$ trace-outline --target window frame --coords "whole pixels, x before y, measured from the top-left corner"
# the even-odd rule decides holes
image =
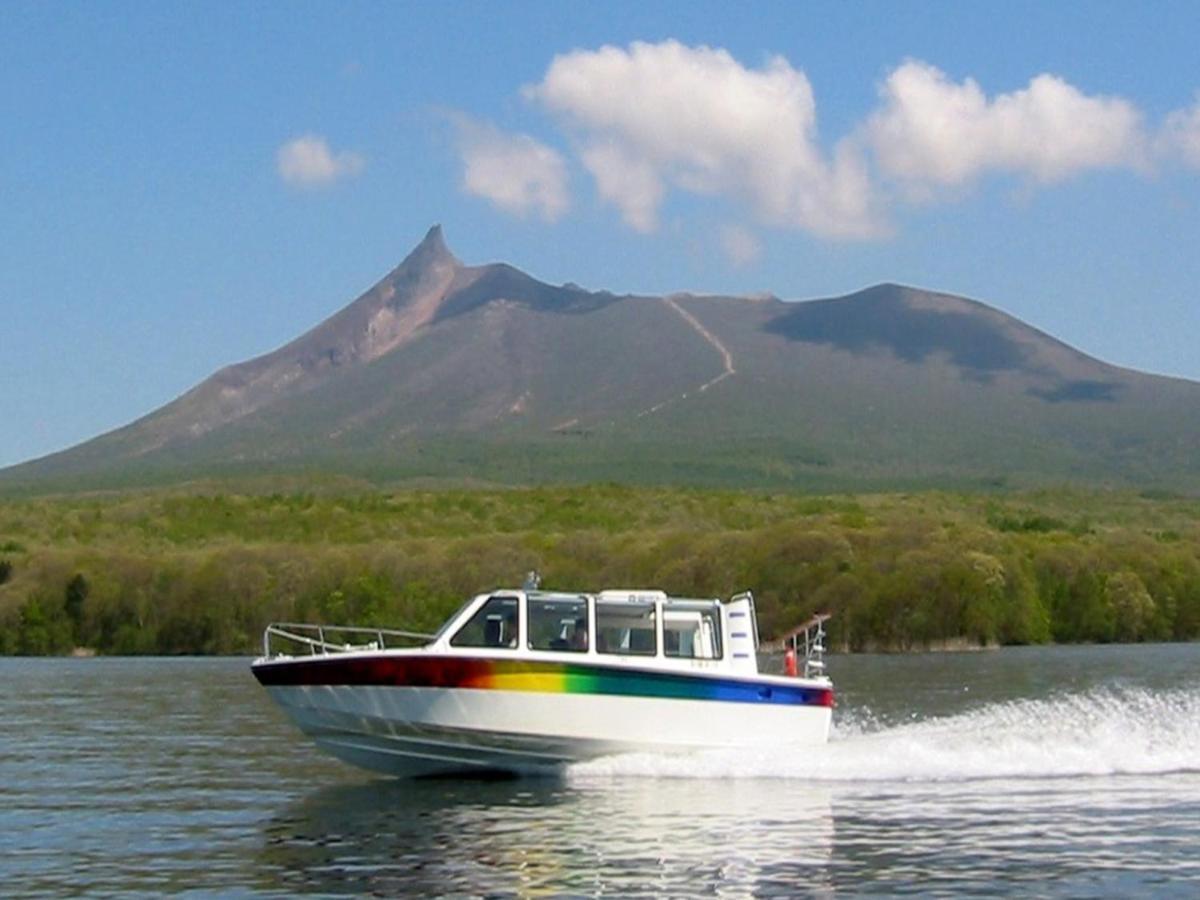
[[[562,595],[525,596],[526,632],[524,647],[533,652],[569,653],[581,655],[590,654],[594,649],[593,602],[591,596],[562,594]],[[585,624],[586,647],[572,646],[569,639],[561,646],[555,647],[553,639],[549,645],[534,645],[534,617],[533,604],[571,604],[577,611],[571,615],[575,622],[583,617]],[[578,608],[582,605],[582,616],[578,615]]]
[[[489,595],[459,627],[448,638],[447,643],[452,649],[516,651],[520,648],[523,629],[523,614],[521,598],[515,594],[498,593]],[[481,615],[485,615],[488,607],[496,603],[503,603],[507,607],[506,601],[511,601],[515,610],[515,636],[504,643],[499,644],[481,643],[458,643],[460,636],[475,624]],[[484,619],[484,634],[486,637],[486,619]]]
[[[704,661],[717,661],[725,659],[726,649],[723,634],[722,605],[717,601],[696,599],[672,598],[663,603],[661,619],[663,632],[662,647],[662,656],[667,659],[680,659]],[[669,652],[666,639],[666,632],[676,629],[668,629],[668,614],[673,611],[697,613],[701,626],[705,618],[710,622],[713,655],[709,656],[686,655],[679,652]]]
[[[661,600],[603,601],[597,599],[594,605],[593,643],[598,654],[609,656],[619,656],[649,658],[660,658],[662,646],[662,627]],[[619,610],[623,608],[630,609],[649,610],[650,617],[649,628],[635,629],[639,631],[649,631],[653,635],[654,645],[650,650],[636,650],[632,648],[634,628],[630,627],[628,637],[630,645],[628,649],[617,646],[611,649],[600,647],[603,627],[601,609]]]

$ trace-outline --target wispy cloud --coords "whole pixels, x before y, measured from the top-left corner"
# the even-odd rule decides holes
[[[295,138],[285,143],[278,149],[276,157],[278,175],[285,183],[306,188],[328,186],[342,178],[355,176],[363,170],[365,162],[361,155],[346,150],[335,154],[324,137],[314,134],[307,134]]]
[[[634,42],[628,49],[606,46],[594,51],[578,50],[555,57],[541,82],[526,87],[525,94],[555,115],[580,137],[582,162],[595,179],[601,197],[616,206],[629,226],[641,231],[653,230],[668,189],[721,196],[746,204],[755,217],[767,224],[802,228],[825,236],[864,237],[877,234],[882,226],[872,205],[866,166],[850,146],[840,146],[826,157],[816,143],[816,106],[808,79],[781,57],[773,57],[760,69],[745,68],[723,49],[686,46],[671,40],[656,44]]]
[[[1180,159],[1192,167],[1200,168],[1200,93],[1192,106],[1172,112],[1166,119],[1158,144],[1161,152],[1168,157]]]
[[[558,152],[527,135],[506,132],[459,114],[451,117],[458,130],[458,145],[464,169],[462,185],[466,192],[485,199],[506,212],[520,216],[535,214],[550,222],[558,220],[570,206],[566,162]]]
[[[721,230],[720,237],[721,247],[729,261],[736,267],[744,267],[758,261],[762,254],[762,247],[756,236],[749,230],[743,226],[737,225],[728,225]]]

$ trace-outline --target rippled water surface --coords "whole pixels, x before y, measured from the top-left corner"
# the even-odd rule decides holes
[[[647,756],[613,758],[572,768],[562,779],[397,782],[378,779],[322,757],[283,720],[251,677],[247,660],[0,660],[0,891],[4,896],[94,894],[328,894],[729,896],[874,895],[1200,896],[1200,645],[1017,649],[986,653],[830,658],[839,698],[832,741],[818,752],[714,753],[684,760]]]

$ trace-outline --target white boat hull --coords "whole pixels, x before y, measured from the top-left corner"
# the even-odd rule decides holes
[[[827,740],[832,710],[817,684],[813,691],[821,702],[807,703],[634,696],[618,694],[543,692],[526,688],[517,690],[377,684],[272,684],[265,678],[268,691],[293,722],[327,752],[354,765],[398,777],[495,771],[528,774],[554,773],[568,764],[617,753],[642,752],[678,754],[710,749],[817,745]],[[770,683],[785,680],[763,677],[749,685],[768,698],[772,694]]]

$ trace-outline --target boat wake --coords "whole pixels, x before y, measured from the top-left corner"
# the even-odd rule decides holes
[[[807,750],[713,751],[694,755],[681,764],[680,758],[636,753],[572,766],[571,777],[618,776],[717,778],[782,778],[829,782],[912,782],[1200,772],[1200,689],[1165,691],[1106,688],[1082,693],[991,704],[957,714],[894,725],[879,725],[868,709],[837,716],[828,745]]]

